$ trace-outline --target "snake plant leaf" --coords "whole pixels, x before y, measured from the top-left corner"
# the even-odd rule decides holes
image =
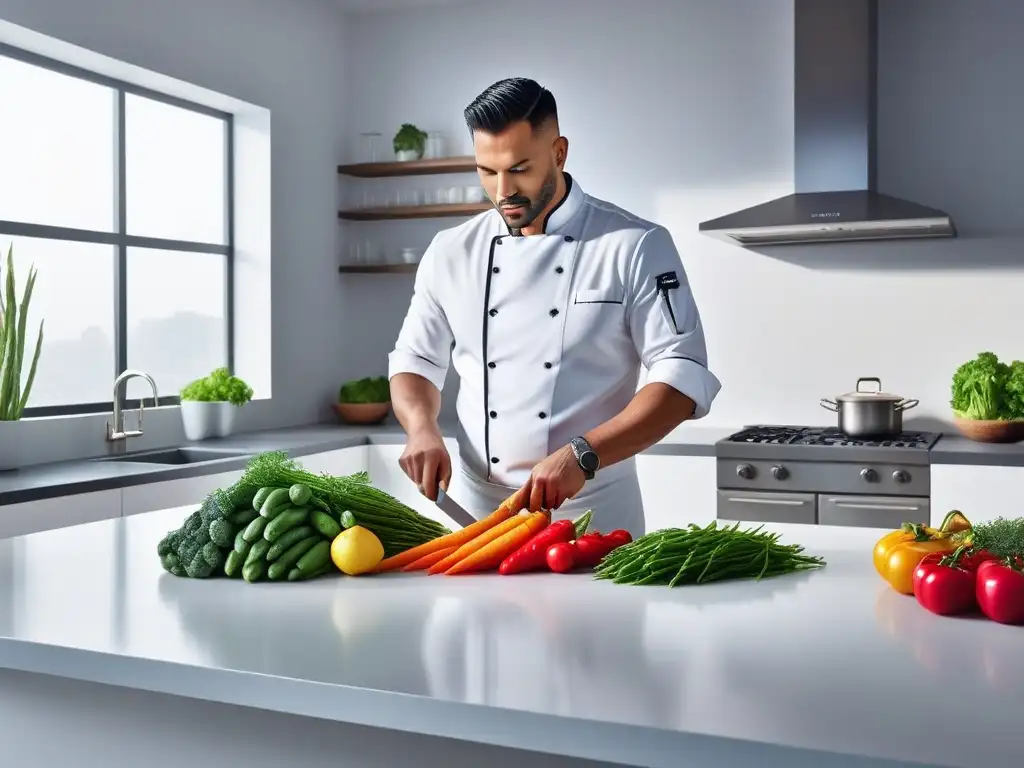
[[[27,334],[28,314],[38,273],[34,266],[30,267],[19,307],[13,257],[13,244],[7,250],[6,271],[0,296],[0,388],[0,420],[16,420],[22,418],[34,381],[43,341],[43,322],[41,321],[28,378],[23,384],[22,375]]]
[[[25,387],[18,408],[16,418],[20,419],[26,406],[29,395],[35,379],[37,368],[43,342],[44,332],[44,321],[41,320],[36,344],[33,357]]]

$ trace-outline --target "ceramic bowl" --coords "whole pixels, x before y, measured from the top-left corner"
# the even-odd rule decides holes
[[[346,423],[367,425],[380,423],[388,416],[391,406],[390,401],[382,403],[332,403],[332,408],[339,419]]]
[[[954,417],[954,423],[959,432],[965,437],[978,442],[995,443],[1012,443],[1024,440],[1024,421],[984,420],[971,420],[958,417]]]

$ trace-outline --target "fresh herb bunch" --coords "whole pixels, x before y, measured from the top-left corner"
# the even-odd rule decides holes
[[[730,527],[718,527],[717,522],[713,521],[704,528],[692,524],[686,528],[671,528],[650,533],[616,549],[602,560],[595,570],[596,578],[609,580],[621,584],[652,584],[674,586],[686,584],[697,584],[730,579],[760,579],[821,567],[826,564],[822,558],[803,555],[803,546],[778,544],[779,534],[762,532],[761,527],[739,531],[739,522]]]
[[[1014,361],[1009,365],[999,360],[996,354],[986,350],[975,358],[960,365],[953,376],[950,404],[955,414],[962,418],[974,420],[1013,420],[1024,419],[1024,361]]]
[[[956,541],[976,550],[983,550],[1001,558],[1024,555],[1024,517],[1009,519],[1000,517],[990,521],[973,524],[972,528],[955,535]]]
[[[393,139],[393,147],[395,152],[406,151],[414,151],[421,155],[423,154],[427,137],[427,133],[410,123],[403,123]]]
[[[215,370],[206,377],[194,380],[181,390],[180,396],[183,401],[208,402],[228,402],[236,406],[242,406],[249,402],[253,395],[253,390],[241,379],[230,374],[226,366]]]
[[[381,403],[390,401],[390,389],[388,377],[382,376],[377,376],[348,381],[340,387],[338,399],[339,403]]]
[[[35,267],[30,267],[20,302],[18,302],[13,257],[13,244],[8,249],[6,264],[7,270],[3,293],[0,297],[0,421],[14,421],[20,419],[26,406],[34,381],[43,341],[43,321],[40,320],[39,330],[27,379],[23,383],[22,376],[24,361],[28,312],[37,274]]]

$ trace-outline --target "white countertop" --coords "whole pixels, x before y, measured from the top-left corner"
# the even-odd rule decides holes
[[[803,748],[944,766],[1010,765],[1019,760],[1019,728],[1024,715],[1024,628],[935,617],[887,588],[873,570],[869,553],[878,531],[781,526],[785,542],[798,542],[830,562],[820,571],[758,583],[738,582],[677,589],[619,586],[578,575],[439,577],[400,575],[255,585],[224,579],[201,581],[174,578],[160,570],[155,543],[189,511],[181,508],[0,541],[0,666],[298,714],[635,765],[678,766],[680,749],[707,755],[726,740],[765,764],[776,747]],[[789,753],[778,765],[823,765],[821,755]]]

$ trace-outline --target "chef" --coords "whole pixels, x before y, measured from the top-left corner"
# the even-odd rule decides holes
[[[393,408],[408,437],[400,466],[426,497],[436,501],[438,486],[478,518],[486,515],[515,492],[521,508],[553,510],[554,520],[593,509],[593,526],[603,532],[624,527],[636,537],[644,532],[644,513],[634,457],[685,421],[706,416],[721,386],[709,368],[702,324],[677,250],[667,229],[587,194],[565,170],[569,141],[560,134],[554,95],[531,79],[511,78],[492,84],[465,109],[480,179],[494,209],[435,235],[417,270],[413,296],[388,364]],[[457,398],[459,467],[454,470],[438,424],[442,387],[452,364],[461,380]],[[647,381],[637,390],[642,365]]]

